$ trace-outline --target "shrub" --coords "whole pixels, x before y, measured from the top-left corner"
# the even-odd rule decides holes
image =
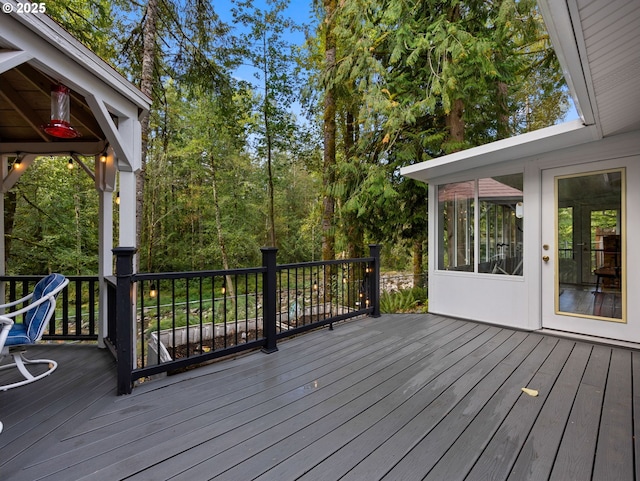
[[[394,292],[385,292],[381,294],[380,303],[380,309],[382,313],[398,313],[421,312],[427,312],[428,307],[427,290],[424,288],[414,287],[416,288],[406,289]]]

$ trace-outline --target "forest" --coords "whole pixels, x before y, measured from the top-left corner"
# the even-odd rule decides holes
[[[369,242],[383,244],[383,269],[426,272],[427,220],[427,185],[399,176],[400,167],[561,122],[570,108],[566,86],[534,0],[346,0],[326,0],[292,4],[287,0],[64,0],[45,0],[48,14],[153,99],[150,115],[143,119],[143,166],[138,175],[138,226],[140,271],[154,272],[259,266],[261,246],[277,246],[280,263],[365,256]],[[69,274],[96,274],[98,258],[98,199],[93,182],[81,169],[70,169],[60,158],[42,157],[25,173],[16,187],[5,195],[5,204],[12,214],[5,216],[7,274],[33,274],[55,270]]]

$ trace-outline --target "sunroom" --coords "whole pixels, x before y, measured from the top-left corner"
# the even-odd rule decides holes
[[[401,169],[404,175],[430,184],[429,213],[429,287],[431,312],[531,330],[545,330],[633,343],[640,342],[640,302],[633,293],[640,291],[640,258],[634,241],[640,234],[640,215],[635,206],[640,205],[640,98],[637,81],[640,76],[640,51],[637,47],[640,16],[636,5],[622,0],[602,4],[579,0],[564,2],[540,1],[540,7],[569,85],[580,119],[431,160]]]

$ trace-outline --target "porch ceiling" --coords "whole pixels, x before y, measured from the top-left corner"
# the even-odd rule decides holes
[[[60,81],[27,64],[22,64],[0,75],[0,142],[19,143],[48,143],[53,151],[57,150],[56,143],[62,143],[97,142],[105,139],[105,135],[100,127],[83,96],[74,91],[70,91],[70,103],[71,125],[80,135],[75,139],[66,139],[62,141],[46,134],[41,127],[49,122],[51,109],[50,93],[51,87],[56,85]]]
[[[139,167],[139,118],[150,109],[150,99],[112,67],[92,52],[45,14],[17,14],[18,0],[0,0],[0,4],[10,12],[0,15],[0,154],[14,154],[18,152],[29,154],[59,154],[77,153],[87,155],[97,155],[109,145],[113,148],[120,171],[136,171]],[[70,124],[81,135],[74,139],[56,139],[45,133],[41,127],[51,121],[51,88],[61,83],[70,89]]]

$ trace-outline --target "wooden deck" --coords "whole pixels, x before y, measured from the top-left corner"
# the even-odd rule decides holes
[[[6,426],[0,437],[0,479],[5,481],[38,480],[274,480],[517,480],[635,480],[640,461],[634,441],[640,422],[634,415],[640,403],[640,352],[428,315],[387,315],[338,324],[333,331],[322,329],[279,344],[280,351],[269,355],[257,352],[137,386],[131,396],[115,396],[115,369],[107,351],[77,346],[49,346],[37,348],[61,362],[56,373],[30,386],[0,393],[0,418]],[[537,398],[523,393],[522,386],[540,391]]]

